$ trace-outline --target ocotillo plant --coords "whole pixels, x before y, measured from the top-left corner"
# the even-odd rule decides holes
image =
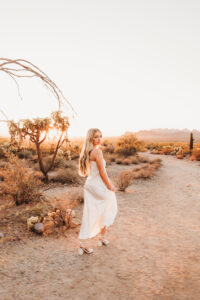
[[[194,137],[193,139],[193,134],[191,131],[190,136],[190,155],[192,153],[193,149]]]

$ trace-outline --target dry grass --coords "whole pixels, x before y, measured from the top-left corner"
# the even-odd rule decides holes
[[[139,168],[135,169],[132,170],[133,178],[136,179],[147,179],[152,177],[157,169],[161,166],[161,161],[160,159],[156,159],[147,163],[143,166]]]
[[[134,179],[148,179],[152,177],[155,173],[155,172],[161,165],[161,159],[157,159],[150,161],[141,167],[134,168],[136,169],[122,171],[118,176],[115,183],[119,191],[125,191],[128,186],[131,185]]]
[[[130,157],[131,163],[134,164],[139,164],[140,162],[138,158],[138,156],[132,156],[134,157]]]
[[[16,151],[16,155],[21,159],[29,159],[33,158],[33,154],[32,151],[28,150],[22,150],[17,152]]]
[[[56,169],[58,170],[54,170],[54,172],[49,173],[49,180],[53,182],[59,182],[65,184],[72,184],[79,185],[83,183],[83,179],[78,175],[78,170],[74,169]]]
[[[8,162],[5,167],[0,168],[0,176],[4,179],[0,184],[0,195],[10,195],[13,199],[17,205],[24,203],[28,203],[32,201],[40,198],[41,194],[39,188],[43,183],[38,179],[38,175],[30,171],[30,169],[26,168],[19,158],[13,155],[8,155]]]
[[[132,164],[132,162],[130,158],[125,158],[124,160],[123,158],[122,164],[124,165],[128,165]]]
[[[127,187],[131,184],[133,180],[132,171],[130,170],[126,170],[121,172],[120,173],[117,178],[115,184],[116,182],[116,185],[120,192],[121,191],[125,191]]]
[[[138,155],[138,159],[140,163],[146,163],[150,161],[147,157],[139,156]]]
[[[57,156],[54,163],[52,170],[53,170],[60,167],[65,167],[65,165],[67,160],[62,156],[57,155]],[[52,156],[47,156],[44,160],[45,169],[47,169],[50,165],[52,161]]]
[[[140,162],[139,157],[134,155],[132,156],[127,157],[129,158],[116,158],[115,160],[116,164],[128,165],[135,164],[139,164]]]

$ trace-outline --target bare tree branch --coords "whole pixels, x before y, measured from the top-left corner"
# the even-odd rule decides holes
[[[8,74],[12,79],[15,83],[17,87],[18,91],[18,94],[21,100],[22,100],[22,97],[20,91],[19,85],[17,81],[14,77],[14,76],[9,73],[8,71],[4,70],[4,72]]]
[[[58,101],[59,106],[59,110],[61,110],[61,105],[67,104],[67,108],[70,108],[72,110],[73,116],[77,114],[71,104],[64,96],[62,92],[55,83],[48,76],[48,75],[35,65],[28,61],[23,59],[16,59],[0,58],[0,71],[2,71],[8,74],[14,81],[17,86],[19,95],[22,100],[22,98],[20,92],[19,85],[16,79],[14,78],[23,78],[36,77],[40,78],[45,85],[54,95]],[[25,74],[22,72],[28,72],[31,74]],[[17,72],[18,74],[14,73]]]
[[[7,120],[7,121],[5,120],[1,120],[7,122],[8,121],[8,118],[4,111],[0,109],[0,111]]]

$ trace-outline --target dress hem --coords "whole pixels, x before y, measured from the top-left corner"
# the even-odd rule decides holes
[[[92,238],[99,234],[100,232],[100,230],[96,233],[92,234],[88,237],[84,237],[84,238],[79,237],[79,239],[87,239]],[[107,228],[109,227],[114,224],[112,223],[110,224],[106,225],[108,224],[103,224],[103,227],[100,227],[100,229],[103,228],[105,225]]]

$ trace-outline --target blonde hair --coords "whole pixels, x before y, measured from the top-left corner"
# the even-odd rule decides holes
[[[90,153],[94,147],[93,144],[93,139],[96,132],[102,132],[97,128],[92,128],[87,131],[87,133],[86,138],[85,138],[81,152],[79,159],[79,175],[83,177],[85,177],[88,175],[89,171],[89,167]]]

